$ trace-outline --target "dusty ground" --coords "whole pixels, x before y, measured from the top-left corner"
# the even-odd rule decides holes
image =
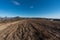
[[[8,23],[0,24],[0,31],[6,28],[10,25],[12,24],[19,23],[17,22],[10,22],[12,23]]]
[[[15,21],[15,22],[4,23],[0,24],[0,31],[8,27],[8,26],[13,25],[22,21]],[[21,20],[23,21],[25,20]]]
[[[60,23],[58,22],[49,21],[45,20],[22,20],[14,22],[13,22],[6,24],[0,26],[0,40],[60,40]]]

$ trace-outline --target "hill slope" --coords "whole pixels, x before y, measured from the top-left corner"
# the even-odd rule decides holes
[[[1,31],[0,32],[0,40],[60,40],[60,23],[58,22],[49,21],[45,20],[23,20],[19,21],[19,22],[14,24],[8,25],[8,27]]]

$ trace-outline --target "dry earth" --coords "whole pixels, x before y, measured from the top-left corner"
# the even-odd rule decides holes
[[[6,28],[11,25],[13,25],[21,21],[17,21],[15,22],[4,23],[0,24],[0,31]]]
[[[60,40],[60,22],[56,22],[44,20],[21,20],[19,21],[18,21],[6,24],[0,26],[0,40]]]

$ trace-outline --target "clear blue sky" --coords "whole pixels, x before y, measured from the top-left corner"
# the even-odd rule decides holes
[[[8,17],[12,16],[16,16],[29,17],[47,17],[56,18],[60,18],[60,0],[0,0],[0,16],[8,16]]]

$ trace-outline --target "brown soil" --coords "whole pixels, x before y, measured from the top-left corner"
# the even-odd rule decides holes
[[[45,20],[22,20],[8,25],[7,24],[3,25],[7,27],[6,28],[0,31],[0,40],[60,40],[60,23],[58,22],[49,21]]]

